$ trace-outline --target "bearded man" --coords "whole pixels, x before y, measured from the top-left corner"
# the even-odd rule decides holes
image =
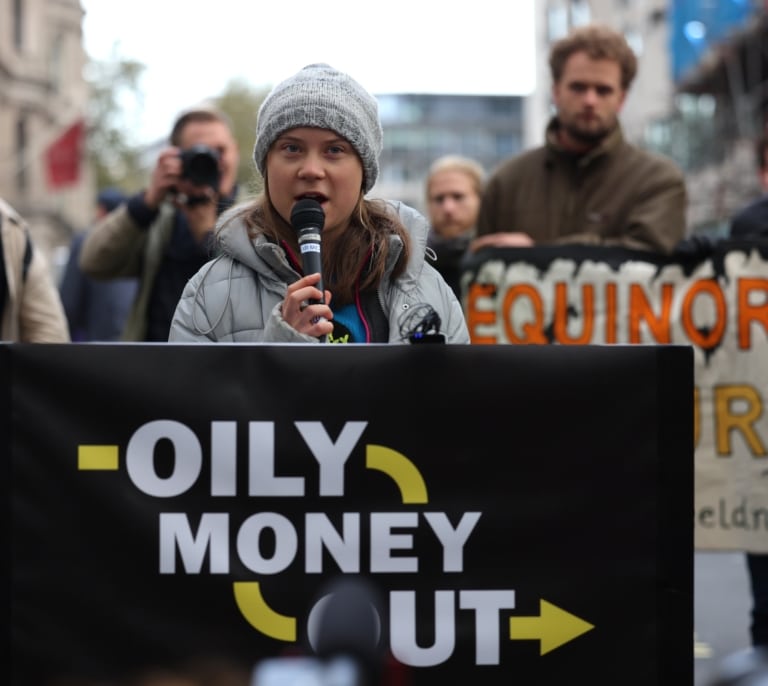
[[[574,243],[618,246],[669,254],[686,233],[687,195],[683,173],[670,159],[638,148],[625,140],[618,117],[637,71],[637,58],[622,34],[602,25],[581,26],[553,45],[548,59],[552,78],[552,99],[556,113],[548,123],[545,144],[502,163],[487,183],[479,214],[476,238],[470,247],[474,251],[487,246],[528,246],[536,244]]]

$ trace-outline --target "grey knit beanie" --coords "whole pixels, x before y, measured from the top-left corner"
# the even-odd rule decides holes
[[[375,98],[350,76],[322,63],[309,65],[273,88],[260,107],[257,120],[254,159],[259,172],[264,175],[267,154],[272,143],[287,130],[300,127],[314,127],[332,130],[350,142],[361,158],[364,172],[363,191],[368,192],[375,184],[379,171],[378,158],[383,146],[383,133],[378,114],[378,104]]]

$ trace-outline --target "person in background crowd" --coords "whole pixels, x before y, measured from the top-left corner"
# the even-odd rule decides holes
[[[756,141],[756,158],[758,175],[763,194],[760,198],[745,207],[733,216],[730,228],[730,236],[741,238],[768,238],[768,131]],[[750,629],[753,646],[768,646],[768,553],[746,552],[746,559],[753,603],[751,614],[752,620]]]
[[[311,64],[276,86],[262,103],[257,120],[254,160],[264,179],[264,191],[258,198],[226,213],[216,230],[220,255],[202,268],[189,282],[176,309],[170,333],[170,341],[242,341],[316,343],[320,340],[342,343],[409,342],[403,331],[411,326],[407,319],[413,314],[416,329],[419,311],[428,310],[430,319],[441,321],[441,333],[449,343],[469,343],[468,332],[459,301],[437,271],[425,261],[428,224],[424,217],[401,203],[365,198],[378,177],[382,132],[377,100],[348,75],[325,64]],[[322,273],[304,274],[296,230],[291,225],[292,212],[299,201],[315,200],[322,215]],[[327,290],[316,288],[322,277]]]
[[[487,183],[478,219],[478,237],[470,247],[474,250],[487,246],[529,246],[535,244],[577,243],[621,246],[669,254],[686,233],[687,194],[683,174],[672,161],[638,148],[625,140],[618,117],[637,69],[637,59],[622,34],[607,27],[590,25],[579,27],[551,47],[549,62],[553,83],[552,97],[556,112],[546,128],[546,143],[501,164]]]
[[[768,237],[768,131],[756,141],[756,156],[759,180],[762,191],[761,197],[749,204],[733,216],[730,228],[730,236],[735,237],[744,237],[749,236]]]
[[[477,161],[462,156],[448,155],[434,161],[430,168],[426,182],[426,198],[431,228],[428,237],[428,246],[434,250],[436,257],[435,267],[443,276],[458,298],[461,299],[461,261],[475,235],[477,218],[483,191],[485,171]]]
[[[7,342],[36,343],[70,343],[70,337],[65,313],[45,256],[32,244],[27,223],[7,202],[0,198],[0,340]]]
[[[736,651],[728,654],[719,661],[713,674],[707,681],[706,686],[768,686],[768,648],[760,646],[752,648]]]
[[[239,154],[230,123],[224,114],[213,109],[201,107],[185,111],[174,123],[170,137],[170,145],[160,152],[148,186],[115,209],[90,230],[81,248],[80,268],[94,279],[139,277],[138,292],[124,329],[122,341],[167,341],[171,321],[176,305],[188,279],[211,258],[213,230],[219,215],[234,203],[237,190],[236,178]]]
[[[80,252],[87,233],[82,232],[75,235],[71,241],[69,256],[59,288],[73,341],[116,341],[120,339],[124,325],[137,292],[138,281],[135,277],[100,281],[90,278],[83,273],[79,266]],[[106,188],[97,195],[96,222],[118,207],[126,198],[118,188]]]

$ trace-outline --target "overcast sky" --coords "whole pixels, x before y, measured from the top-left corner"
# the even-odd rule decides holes
[[[387,0],[375,3],[362,0],[212,0],[81,0],[86,13],[83,25],[86,51],[92,59],[107,60],[115,47],[120,55],[147,65],[142,85],[145,103],[135,133],[137,142],[149,142],[165,136],[179,110],[221,93],[229,80],[240,76],[256,87],[273,85],[310,63],[322,61],[349,73],[374,94],[398,92],[528,95],[535,87],[533,2],[526,0],[472,0],[466,3],[451,3],[444,0]]]

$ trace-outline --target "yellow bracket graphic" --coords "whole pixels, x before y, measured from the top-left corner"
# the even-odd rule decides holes
[[[259,582],[234,582],[233,587],[236,604],[244,617],[254,628],[263,634],[282,641],[295,642],[297,633],[296,624],[296,618],[279,614],[267,605],[262,595]]]
[[[528,617],[510,617],[510,640],[540,640],[540,655],[543,655],[555,649],[594,628],[593,625],[566,611],[542,599],[540,599],[540,616]]]
[[[400,491],[403,504],[428,504],[428,497],[426,485],[422,476],[412,461],[402,454],[385,446],[368,444],[366,448],[366,468],[378,470],[388,475],[396,484]]]

